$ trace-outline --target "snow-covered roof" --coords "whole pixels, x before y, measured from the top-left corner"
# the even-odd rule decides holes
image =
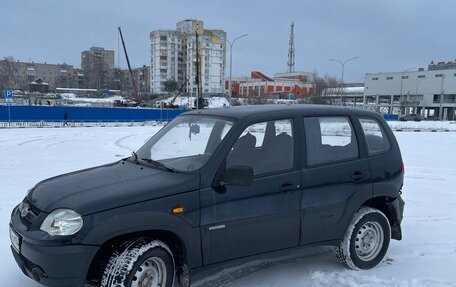
[[[119,100],[123,101],[125,99],[121,96],[116,96],[99,98],[95,98],[77,97],[75,94],[71,93],[62,93],[58,95],[60,95],[62,99],[69,100],[71,100],[75,102],[94,103],[114,103],[114,101]]]

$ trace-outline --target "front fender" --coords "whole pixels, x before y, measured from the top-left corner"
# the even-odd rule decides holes
[[[84,217],[84,223],[90,226],[90,227],[82,240],[82,244],[101,246],[106,242],[116,237],[138,232],[157,231],[167,231],[172,233],[181,239],[187,251],[190,266],[194,267],[201,266],[201,244],[200,231],[198,222],[199,218],[199,205],[196,196],[196,203],[192,199],[192,192],[184,194],[163,198],[113,209],[94,214]],[[178,215],[172,214],[171,209],[176,206],[176,202],[185,202],[178,205],[184,208],[184,213]]]

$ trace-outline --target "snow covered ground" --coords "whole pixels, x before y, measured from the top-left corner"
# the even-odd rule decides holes
[[[227,264],[209,269],[199,276],[195,286],[214,286],[233,287],[262,286],[266,287],[343,286],[456,286],[456,186],[456,133],[419,133],[399,132],[395,134],[399,141],[404,158],[406,174],[403,196],[406,202],[402,241],[392,241],[385,259],[378,267],[368,271],[350,271],[336,261],[330,248],[325,247],[301,250],[293,253],[279,252],[273,255],[260,256],[249,262],[245,261]],[[0,286],[16,286],[33,287],[40,286],[22,274],[11,255],[8,231],[8,224],[11,210],[24,196],[27,190],[39,181],[48,177],[75,170],[116,160],[129,155],[131,151],[137,149],[161,127],[155,126],[119,127],[0,129],[0,255]]]

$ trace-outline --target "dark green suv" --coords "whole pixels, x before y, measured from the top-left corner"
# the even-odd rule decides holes
[[[368,269],[377,265],[385,255],[391,238],[401,240],[401,223],[404,203],[400,196],[404,171],[399,147],[392,132],[379,114],[340,107],[304,105],[276,105],[193,111],[182,114],[163,128],[130,157],[108,164],[54,177],[38,183],[12,212],[10,231],[13,254],[19,266],[26,275],[47,286],[151,286],[171,287],[177,279],[182,287],[189,286],[193,274],[204,267],[217,263],[276,250],[319,245],[333,245],[337,247],[337,256],[352,269]]]

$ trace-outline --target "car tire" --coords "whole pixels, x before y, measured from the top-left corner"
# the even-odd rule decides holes
[[[139,238],[127,241],[120,245],[113,254],[109,260],[107,265],[103,273],[101,281],[101,287],[128,287],[151,286],[170,287],[174,285],[175,272],[174,261],[172,253],[166,244],[158,240],[153,240],[146,238]]]
[[[352,270],[370,269],[379,264],[386,254],[389,245],[391,234],[391,229],[390,224],[386,216],[379,210],[369,207],[362,207],[353,217],[342,241],[336,250],[336,256]]]

